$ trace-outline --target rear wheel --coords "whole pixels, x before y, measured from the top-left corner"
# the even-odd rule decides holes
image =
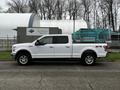
[[[96,58],[94,54],[92,53],[85,53],[82,57],[82,64],[86,65],[90,65],[88,66],[93,65],[94,65],[96,61]]]
[[[17,63],[20,65],[25,65],[29,64],[30,59],[31,59],[29,54],[25,53],[20,53],[19,55],[18,53],[17,59]]]

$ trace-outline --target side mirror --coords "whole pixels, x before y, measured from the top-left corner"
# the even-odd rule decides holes
[[[35,43],[35,46],[39,46],[40,44],[38,39]]]
[[[38,39],[35,43],[35,46],[45,45],[47,43],[40,42]]]

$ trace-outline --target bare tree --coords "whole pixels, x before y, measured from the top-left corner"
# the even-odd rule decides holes
[[[63,18],[62,17],[64,12],[63,10],[65,10],[65,6],[64,8],[65,4],[65,0],[30,0],[29,3],[30,11],[34,13],[39,13],[39,14],[42,20],[43,19],[55,19],[59,20]]]
[[[42,4],[43,6],[43,8],[46,13],[47,19],[51,20],[52,18],[53,12],[53,8],[55,5],[55,0],[43,0]]]
[[[95,0],[97,4],[95,5],[97,6],[93,5],[95,6],[94,9],[96,7],[97,8],[96,11],[96,20],[95,24],[96,22],[96,27],[108,28],[112,28],[113,31],[117,30],[118,25],[117,27],[118,23],[117,25],[118,17],[117,19],[118,15],[118,5],[119,3],[114,1],[117,1],[115,0]]]
[[[40,1],[42,0],[29,0],[29,2],[30,12],[37,13],[38,13]]]
[[[29,2],[30,12],[39,14],[41,19],[46,19],[46,12],[43,4],[43,0],[30,0]]]
[[[10,8],[9,7],[9,12],[21,13],[25,13],[27,11],[25,11],[27,7],[28,9],[28,4],[27,6],[28,2],[28,0],[11,0],[7,3]]]
[[[65,0],[56,0],[55,8],[55,12],[57,20],[61,20],[63,15],[64,11],[63,11],[65,7]]]
[[[71,21],[72,17],[73,7],[73,1],[69,0],[68,1],[68,5],[67,10],[69,14],[69,18]]]
[[[76,18],[80,15],[79,11],[80,13],[80,9],[81,3],[77,0],[68,0],[67,3],[67,10],[69,14],[69,18],[70,20],[73,19],[78,19]]]
[[[56,0],[30,0],[29,3],[30,11],[34,13],[39,13],[39,14],[42,20],[43,19],[50,19],[48,20],[55,18],[55,5],[56,1],[55,3]]]
[[[112,28],[114,32],[115,30],[115,21],[114,23],[115,20],[113,10],[114,5],[114,1],[112,0],[102,0],[101,4],[102,2],[102,6],[103,6],[103,2],[104,3],[107,16],[107,19],[109,28]],[[101,9],[102,9],[102,8],[101,7]]]
[[[102,23],[101,27],[104,28],[108,27],[108,23],[107,25],[108,21],[107,17],[108,19],[107,11],[108,13],[108,9],[106,3],[107,2],[105,2],[102,0],[99,2],[99,9],[100,7],[99,12],[101,12],[101,22],[102,20],[101,25]]]
[[[82,4],[84,8],[83,7],[84,11],[83,14],[84,12],[83,16],[84,14],[83,19],[87,22],[88,28],[92,27],[90,25],[90,14],[92,10],[91,11],[92,7],[91,9],[92,4],[91,0],[82,0]]]

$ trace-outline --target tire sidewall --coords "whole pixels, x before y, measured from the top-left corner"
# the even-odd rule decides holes
[[[96,59],[95,55],[91,53],[87,53],[83,55],[82,58],[82,64],[85,65],[90,66],[95,65]],[[93,59],[92,63],[90,63],[88,64],[86,60],[86,58],[89,56],[93,58]]]
[[[24,53],[20,53],[17,57],[17,63],[20,65],[24,65],[22,66],[27,65],[28,65],[30,60],[30,56],[28,54]],[[28,60],[26,60],[28,61],[24,64],[20,62],[20,57],[22,56],[26,56]]]

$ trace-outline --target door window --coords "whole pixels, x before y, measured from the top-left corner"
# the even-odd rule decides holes
[[[51,36],[47,37],[45,37],[41,39],[40,38],[40,42],[47,44],[52,44],[53,40]]]
[[[54,36],[53,39],[53,44],[64,44],[68,43],[68,36]]]

